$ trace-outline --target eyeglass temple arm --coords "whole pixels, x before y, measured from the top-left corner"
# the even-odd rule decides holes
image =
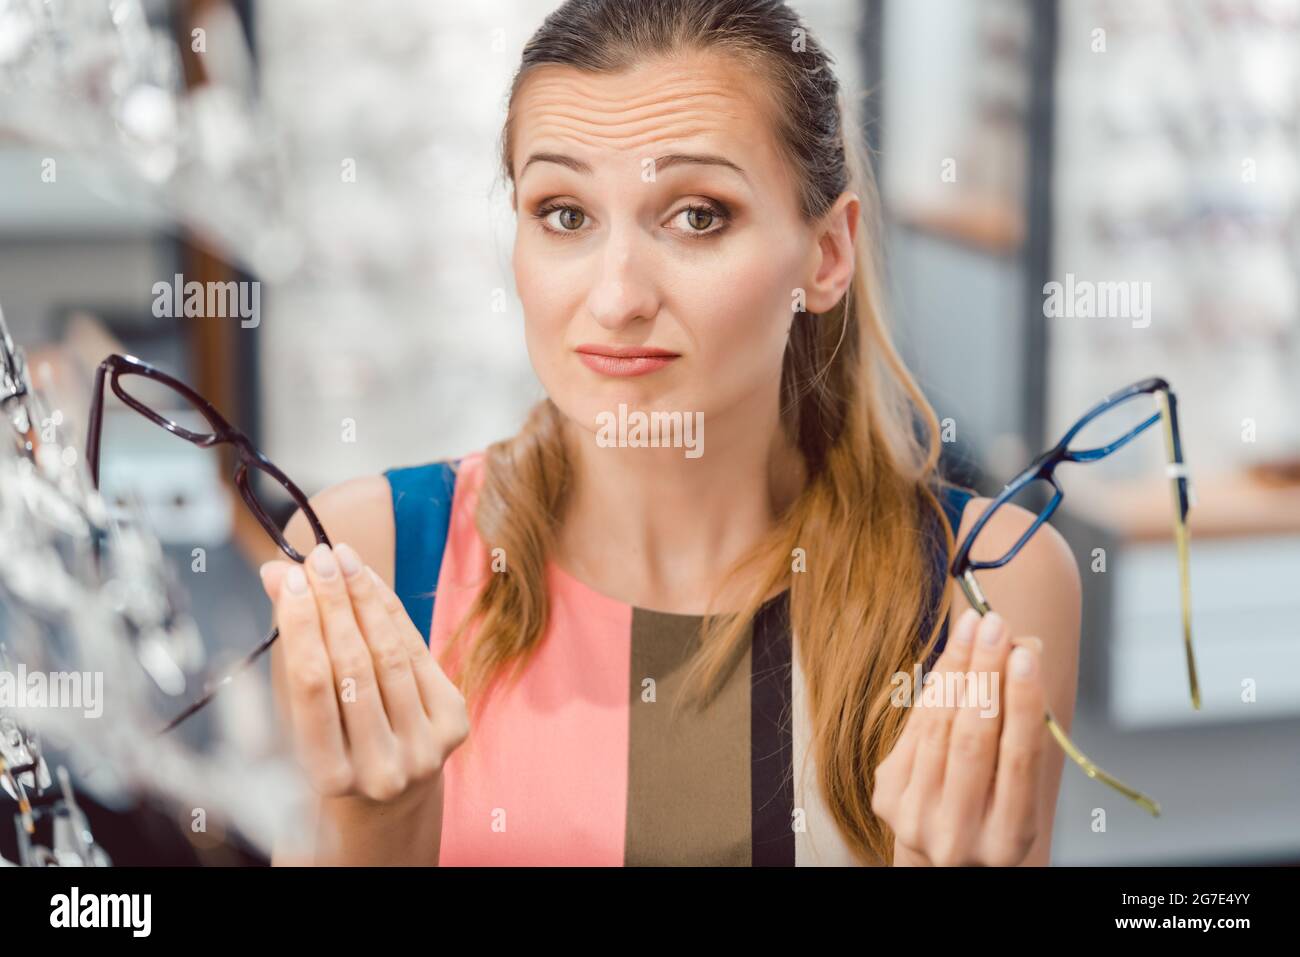
[[[1155,393],[1162,421],[1168,473],[1175,517],[1175,541],[1179,570],[1180,604],[1185,656],[1192,704],[1194,709],[1201,710],[1201,695],[1192,641],[1191,622],[1189,532],[1185,515],[1190,504],[1190,480],[1182,454],[1180,438],[1177,433],[1176,400],[1172,393],[1161,390]]]
[[[1045,722],[1051,734],[1065,753],[1091,778],[1101,780],[1140,805],[1154,816],[1160,816],[1160,807],[1158,802],[1124,783],[1107,772],[1086,756],[1071,740],[1051,712],[1050,708],[1045,708]],[[959,578],[959,582],[970,605],[982,616],[992,611],[972,571],[967,568]]]
[[[279,638],[279,630],[277,625],[254,650],[219,679],[207,687],[204,693],[156,733],[159,737],[173,729],[207,705],[221,689],[229,684],[240,674],[256,662],[259,657]]]
[[[105,381],[108,371],[107,361],[98,366],[95,376],[89,419],[85,453],[93,487],[99,488],[99,467],[105,385]]]

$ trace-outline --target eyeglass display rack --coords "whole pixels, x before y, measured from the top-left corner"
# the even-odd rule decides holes
[[[1156,367],[1186,393],[1185,435],[1190,458],[1207,472],[1244,468],[1272,460],[1300,461],[1300,304],[1300,4],[1294,1],[1138,4],[1088,0],[1059,5],[1061,33],[1058,46],[1051,278],[1080,289],[1073,315],[1049,318],[1050,422],[1061,426],[1072,410],[1095,392],[1094,379],[1101,368],[1122,379]],[[1114,464],[1137,472],[1150,463],[1133,458]],[[1123,292],[1143,294],[1142,308],[1124,301]],[[1085,301],[1097,283],[1095,305]]]
[[[0,396],[7,437],[0,447],[0,665],[7,687],[0,705],[0,812],[15,819],[13,831],[0,826],[0,862],[40,866],[129,863],[265,863],[271,821],[297,791],[291,766],[248,734],[248,722],[265,711],[254,675],[228,687],[225,708],[213,712],[207,725],[160,736],[163,719],[212,669],[182,593],[154,535],[131,508],[112,508],[92,487],[79,455],[28,369],[25,353],[11,339],[0,313]]]

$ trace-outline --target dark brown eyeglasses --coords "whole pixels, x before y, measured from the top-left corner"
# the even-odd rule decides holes
[[[160,427],[200,447],[231,445],[237,454],[234,481],[245,503],[276,544],[289,558],[298,563],[305,562],[305,556],[294,549],[258,497],[249,479],[250,469],[267,475],[282,487],[301,510],[314,533],[317,543],[331,545],[328,536],[301,490],[276,466],[253,446],[245,434],[233,426],[204,398],[184,383],[139,359],[129,355],[111,354],[99,366],[96,373],[86,446],[86,455],[93,484],[98,490],[101,439],[106,380],[121,401]],[[131,393],[125,386],[134,376],[148,379],[167,387],[201,415],[212,431],[195,432],[164,416]],[[164,727],[159,733],[170,731],[204,706],[237,675],[256,661],[279,636],[278,626],[243,660]]]

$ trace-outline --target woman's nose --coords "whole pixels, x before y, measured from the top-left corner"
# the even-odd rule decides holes
[[[618,329],[642,317],[649,318],[656,314],[658,306],[654,285],[649,274],[650,266],[648,251],[640,249],[638,238],[625,231],[618,235],[611,235],[601,254],[598,271],[588,296],[587,307],[595,321],[603,327],[612,330]]]

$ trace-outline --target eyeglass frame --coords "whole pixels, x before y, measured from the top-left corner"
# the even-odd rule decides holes
[[[238,456],[233,480],[245,503],[279,548],[291,559],[300,564],[307,560],[288,541],[279,527],[259,502],[248,481],[248,469],[253,466],[277,481],[291,496],[308,522],[318,543],[333,546],[304,493],[239,430],[226,420],[211,403],[185,383],[134,356],[114,353],[106,357],[97,368],[87,434],[86,457],[93,486],[98,489],[106,378],[114,394],[127,405],[157,425],[201,448],[232,445]],[[200,412],[214,429],[210,434],[196,433],[166,418],[123,389],[118,381],[122,375],[140,375],[163,384],[178,393]],[[218,691],[263,654],[280,635],[277,625],[255,649],[221,679],[165,726],[158,734],[169,731],[206,705]]]
[[[994,498],[956,549],[948,572],[958,581],[968,602],[982,617],[992,610],[973,572],[1007,565],[1057,509],[1064,495],[1055,478],[1055,469],[1064,462],[1091,463],[1109,456],[1156,423],[1162,421],[1167,462],[1166,473],[1171,482],[1179,572],[1184,646],[1193,708],[1200,710],[1201,698],[1191,638],[1190,580],[1187,517],[1193,499],[1177,419],[1177,398],[1165,379],[1152,376],[1106,396],[1081,416],[1056,445],[1039,455]],[[1031,483],[1042,479],[1056,492],[1008,552],[996,560],[974,561],[970,555],[973,544],[995,511]],[[1104,413],[1142,394],[1153,394],[1158,406],[1157,412],[1108,445],[1086,450],[1072,450],[1068,447],[1081,430]],[[1089,777],[1103,781],[1159,817],[1159,803],[1107,773],[1078,750],[1047,707],[1044,719],[1056,742]]]

